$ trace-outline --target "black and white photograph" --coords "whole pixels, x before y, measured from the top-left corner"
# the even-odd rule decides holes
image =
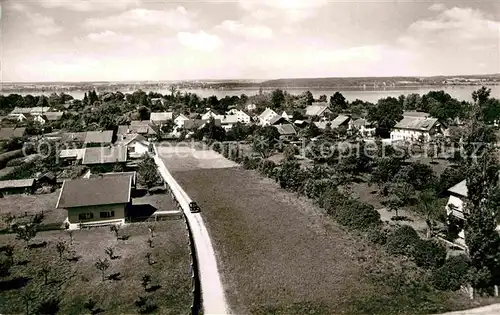
[[[54,314],[267,315],[500,315],[500,0],[0,0],[0,314],[50,315]]]

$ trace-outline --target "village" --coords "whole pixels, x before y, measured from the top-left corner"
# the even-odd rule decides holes
[[[140,313],[160,310],[201,307],[189,290],[199,290],[189,279],[191,273],[179,272],[193,261],[193,249],[182,245],[183,209],[159,169],[165,166],[201,209],[201,216],[208,219],[210,233],[216,236],[215,249],[227,247],[244,227],[224,231],[239,221],[219,227],[210,225],[221,220],[217,211],[222,203],[206,194],[222,197],[227,189],[243,196],[258,188],[263,197],[268,184],[258,185],[249,190],[232,183],[230,179],[252,177],[251,173],[227,174],[239,166],[274,180],[281,190],[295,192],[309,199],[307,209],[324,209],[326,215],[349,230],[358,231],[377,247],[383,246],[390,255],[409,257],[415,273],[428,272],[434,298],[447,291],[458,292],[455,300],[429,306],[428,312],[451,310],[469,303],[488,303],[483,294],[492,288],[492,297],[498,296],[497,285],[482,287],[464,277],[470,264],[466,233],[468,186],[460,149],[470,140],[470,105],[452,98],[442,91],[382,99],[376,104],[361,101],[349,102],[338,92],[315,100],[310,93],[291,95],[282,89],[250,96],[201,99],[194,94],[181,94],[173,87],[170,95],[137,91],[131,94],[87,92],[81,101],[64,94],[38,97],[10,95],[2,99],[0,172],[0,224],[5,262],[5,276],[11,268],[20,274],[5,283],[7,292],[21,291],[28,281],[24,272],[41,266],[17,267],[11,262],[31,254],[46,257],[50,247],[75,264],[58,263],[63,270],[84,268],[87,279],[91,269],[102,271],[103,280],[110,265],[118,274],[131,276],[132,270],[113,256],[116,251],[135,266],[146,255],[150,271],[142,281],[148,297],[140,294],[137,279],[126,284],[137,283],[129,291],[140,297],[135,304]],[[174,264],[184,295],[172,304],[159,302],[171,287],[148,291],[151,275],[158,283],[173,280],[160,275],[160,266],[170,261],[156,241],[169,234],[175,224],[183,253]],[[7,298],[20,302],[1,312],[20,312],[23,307],[59,308],[67,312],[74,302],[65,297],[44,298],[46,277],[30,291]],[[487,88],[481,88],[474,96],[490,137],[475,139],[485,145],[495,143],[497,99],[491,98]],[[79,291],[71,299],[79,299],[79,307],[94,311],[97,306],[128,312],[130,306],[119,307],[111,301]],[[235,311],[268,313],[267,309],[247,309],[267,298],[248,289],[245,301],[229,294],[229,304]],[[272,195],[252,202],[253,207],[269,210],[261,215],[267,223],[272,211],[285,211],[289,206],[279,203],[271,210],[268,205],[277,202]],[[83,249],[86,240],[100,240],[109,229],[107,245]],[[40,305],[21,303],[23,294],[40,297]],[[406,306],[381,303],[371,307],[394,311]],[[52,274],[65,281],[67,274],[45,268],[43,275]],[[234,214],[252,205],[242,203],[233,207]],[[145,244],[142,255],[132,251],[141,241]],[[91,254],[78,262],[79,249]],[[359,305],[353,311],[364,312],[368,306]],[[246,290],[254,285],[235,281]],[[72,288],[82,280],[71,280],[67,285]],[[22,239],[29,251],[21,253]],[[107,283],[115,293],[120,286]],[[234,257],[222,258],[231,265]],[[291,222],[290,229],[303,228]],[[301,306],[292,312],[303,312]],[[123,299],[135,300],[127,294]],[[22,278],[25,284],[16,284]]]

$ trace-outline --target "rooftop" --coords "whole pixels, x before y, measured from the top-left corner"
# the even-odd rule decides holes
[[[280,134],[281,135],[295,135],[296,133],[295,129],[294,128],[291,124],[280,124],[282,125],[277,125],[275,126]]]
[[[403,129],[423,131],[429,131],[438,123],[438,119],[434,118],[426,118],[411,116],[404,116],[404,117],[401,121],[396,124],[394,128],[397,129]]]
[[[99,144],[106,143],[112,143],[113,131],[109,130],[105,130],[107,131],[88,131],[86,134],[85,141],[83,142],[88,143],[101,143]]]
[[[123,146],[113,146],[109,147],[99,147],[85,148],[82,164],[86,165],[97,164],[118,163],[127,161],[127,148]]]
[[[85,151],[85,149],[64,149],[66,150],[61,150],[59,156],[61,158],[74,158],[78,160],[84,159],[83,158]]]
[[[306,111],[305,115],[308,116],[318,116],[320,115],[328,109],[328,107],[326,103],[320,103],[325,105],[311,105],[306,107]]]
[[[128,176],[132,178],[132,180],[131,184],[134,185],[135,185],[136,181],[136,172],[134,171],[130,172],[113,172],[97,174],[90,174],[90,178],[96,178],[111,177],[124,176]]]
[[[8,180],[6,180],[0,181],[0,189],[19,188],[25,188],[30,187],[34,185],[34,179],[32,178],[30,179]]]
[[[331,127],[332,129],[337,128],[350,120],[350,117],[345,115],[338,115],[331,123]]]
[[[464,180],[459,183],[448,189],[449,192],[465,197],[467,197],[467,193],[468,191],[466,183],[466,180]]]
[[[104,176],[102,177],[85,179],[65,180],[62,187],[56,207],[57,208],[65,208],[100,205],[117,204],[128,203],[130,199],[132,180],[132,176]]]
[[[1,128],[0,131],[0,140],[8,140],[14,138],[20,138],[24,136],[25,134],[26,128]]]
[[[162,122],[173,119],[173,112],[154,112],[150,114],[150,121],[153,122]]]

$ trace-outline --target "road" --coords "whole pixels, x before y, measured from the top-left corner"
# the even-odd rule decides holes
[[[171,175],[161,159],[156,156],[154,158],[161,175],[170,187],[180,204],[190,225],[198,260],[201,287],[202,301],[202,307],[205,314],[230,314],[229,307],[226,300],[218,268],[214,249],[203,219],[199,213],[190,213],[189,206],[190,198],[178,184]]]
[[[450,312],[439,315],[489,315],[500,314],[500,304],[495,304],[482,307],[467,310]]]

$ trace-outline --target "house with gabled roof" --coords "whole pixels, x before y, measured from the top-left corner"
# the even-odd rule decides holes
[[[310,118],[315,117],[323,117],[328,114],[332,114],[331,110],[328,107],[327,103],[325,102],[316,102],[306,107],[306,111],[305,116]]]
[[[131,192],[133,176],[127,174],[120,176],[101,176],[93,178],[85,178],[69,180],[64,180],[56,206],[57,209],[64,209],[68,212],[66,221],[69,225],[69,229],[75,229],[86,225],[93,226],[113,224],[124,224],[127,213],[127,209],[131,202]]]
[[[274,126],[277,128],[277,129],[280,135],[280,139],[285,140],[292,140],[296,137],[297,133],[293,125],[288,123],[289,124],[282,124]]]
[[[276,117],[278,116],[281,117],[275,111],[269,108],[267,108],[258,116],[259,124],[262,126],[267,126],[271,124],[270,121]]]
[[[420,141],[426,142],[431,140],[437,134],[445,134],[447,127],[436,118],[432,118],[429,114],[418,112],[407,112],[403,115],[403,119],[396,124],[391,131],[390,135],[391,141],[409,141],[413,142]]]
[[[183,128],[184,126],[184,122],[188,120],[189,120],[189,118],[182,114],[179,114],[174,120],[175,125],[179,128]]]
[[[0,195],[21,194],[30,194],[34,192],[35,178],[29,179],[7,180],[0,180]]]
[[[123,146],[127,148],[127,151],[130,158],[141,158],[145,154],[149,153],[150,143],[144,136],[138,134],[130,134],[124,136],[121,140],[117,141],[116,146]]]
[[[352,120],[350,116],[344,115],[341,114],[331,121],[331,128],[334,129],[341,127],[346,127],[348,131],[349,130],[352,128]]]
[[[220,115],[212,109],[208,109],[206,113],[202,115],[201,119],[204,120],[209,120],[210,118],[219,119],[220,119]]]
[[[221,125],[226,131],[231,130],[234,125],[239,122],[237,115],[223,115],[225,116],[221,116],[220,119]]]

